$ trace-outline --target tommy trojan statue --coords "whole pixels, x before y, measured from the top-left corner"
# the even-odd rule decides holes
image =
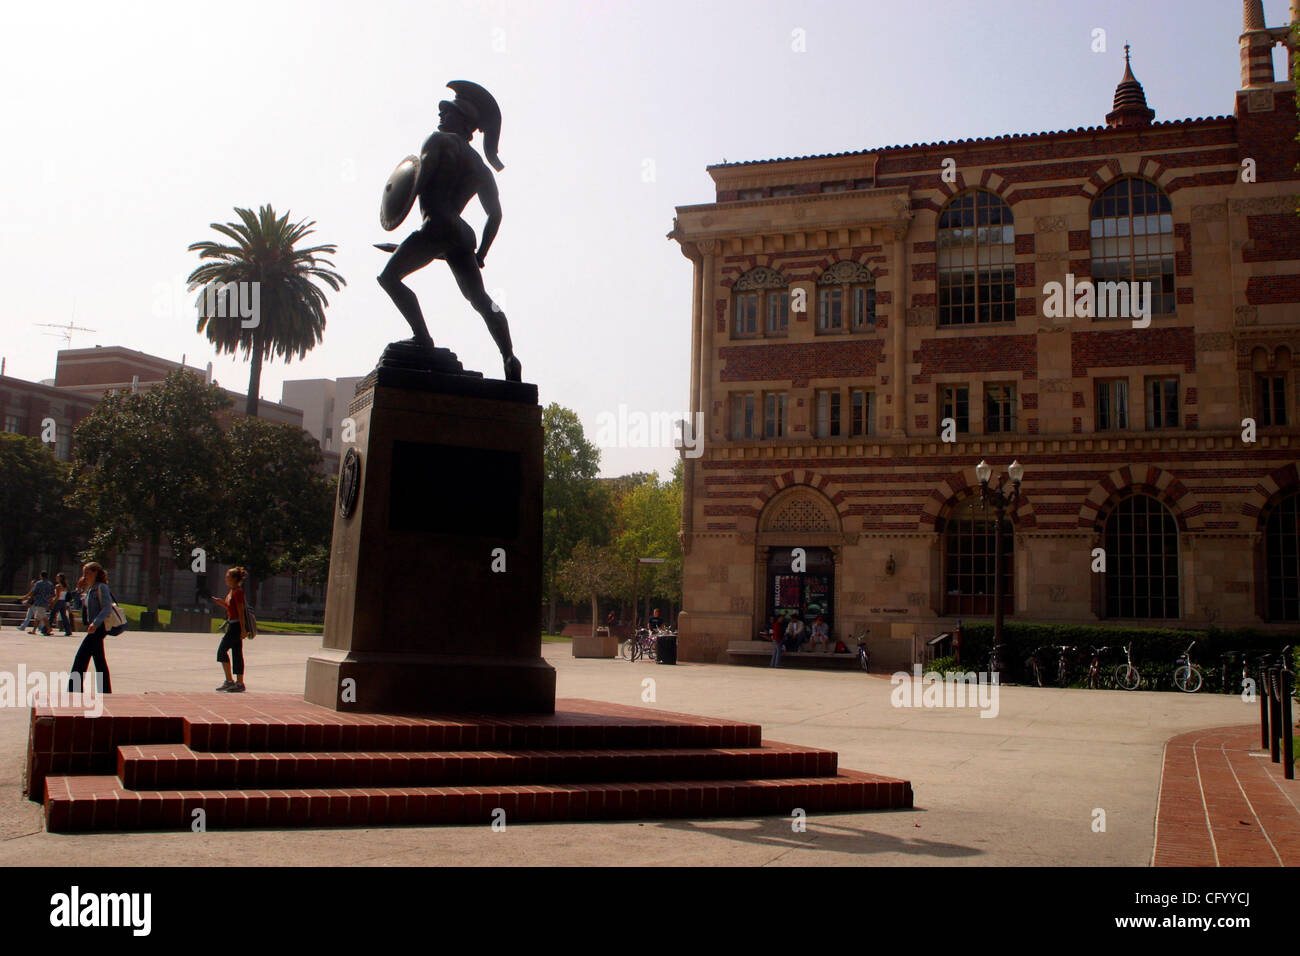
[[[494,174],[469,144],[475,130],[483,131],[485,156],[496,170],[504,169],[497,155],[501,121],[499,106],[489,92],[475,83],[461,80],[446,84],[455,92],[455,100],[439,102],[439,125],[424,143],[420,157],[407,156],[390,177],[381,202],[381,226],[390,232],[400,226],[418,197],[424,224],[399,245],[377,243],[376,247],[392,255],[378,280],[412,328],[415,344],[432,354],[434,346],[415,294],[401,280],[438,258],[446,260],[465,298],[483,318],[502,355],[506,380],[521,382],[521,365],[513,353],[506,316],[486,293],[481,274],[485,258],[499,228],[502,214]],[[460,216],[466,205],[477,194],[488,218],[476,252],[474,230]]]

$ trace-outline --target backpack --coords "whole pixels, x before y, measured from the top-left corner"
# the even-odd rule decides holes
[[[837,641],[835,648],[835,653],[847,653],[848,649],[843,641]]]
[[[257,635],[257,620],[250,606],[245,603],[241,625],[243,632],[243,636],[249,639],[254,639]]]

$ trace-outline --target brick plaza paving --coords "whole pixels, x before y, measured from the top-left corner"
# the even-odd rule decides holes
[[[573,659],[568,643],[545,645],[544,654],[557,670],[557,695],[762,724],[764,736],[796,745],[838,750],[841,765],[913,781],[915,809],[883,813],[811,814],[805,832],[795,832],[788,817],[508,825],[503,833],[481,826],[347,829],[322,832],[286,830],[122,833],[65,835],[45,833],[41,807],[20,795],[30,713],[23,707],[0,707],[0,865],[144,865],[731,864],[878,865],[1215,865],[1214,854],[1196,856],[1198,843],[1212,843],[1221,864],[1275,865],[1292,862],[1300,787],[1265,766],[1273,791],[1259,775],[1242,777],[1244,767],[1262,766],[1247,748],[1258,745],[1257,708],[1230,696],[1010,687],[1000,689],[998,716],[984,719],[975,708],[895,708],[887,675]],[[116,693],[172,692],[209,693],[222,678],[214,656],[219,635],[129,633],[109,640],[108,651]],[[317,637],[263,635],[247,646],[249,701],[260,693],[301,693],[306,657],[320,645]],[[61,671],[70,664],[78,639],[35,637],[10,628],[0,632],[0,671]],[[1204,767],[1194,791],[1186,786],[1189,756]],[[1250,838],[1219,836],[1232,814]],[[1105,831],[1096,832],[1097,811],[1104,811]],[[1237,812],[1248,803],[1254,816]]]

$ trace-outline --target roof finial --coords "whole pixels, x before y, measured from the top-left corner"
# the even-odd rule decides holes
[[[1111,127],[1122,126],[1149,125],[1154,118],[1154,112],[1148,108],[1142,86],[1134,77],[1131,68],[1131,46],[1125,43],[1125,69],[1124,74],[1116,90],[1112,112],[1106,115],[1107,125]]]

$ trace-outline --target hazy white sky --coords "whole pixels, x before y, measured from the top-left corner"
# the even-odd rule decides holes
[[[96,332],[75,334],[73,346],[122,345],[201,366],[212,358],[221,384],[244,392],[248,365],[213,351],[196,329],[183,279],[198,261],[186,245],[215,236],[208,223],[235,219],[232,207],[264,204],[318,222],[316,240],[339,246],[335,264],[350,284],[332,299],[324,341],[303,362],[265,366],[261,396],[278,401],[283,379],[363,375],[387,344],[410,331],[374,280],[385,259],[370,243],[401,240],[419,221],[387,235],[378,224],[378,197],[390,170],[432,131],[446,80],[470,79],[485,85],[501,103],[504,224],[486,263],[485,282],[504,305],[527,381],[539,383],[540,399],[576,409],[594,440],[602,411],[685,412],[689,377],[691,268],[667,234],[676,205],[712,201],[711,163],[1101,124],[1122,71],[1124,42],[1159,120],[1231,113],[1239,77],[1240,0],[912,0],[908,2],[429,2],[261,2],[9,4],[0,41],[3,141],[0,157],[0,261],[3,265],[3,353],[9,375],[34,380],[51,377],[61,340],[35,324],[75,322]],[[500,377],[498,355],[482,322],[460,297],[445,263],[436,262],[411,279],[437,342],[456,351],[466,366]],[[603,448],[602,473],[671,468],[671,448]],[[1286,21],[1285,0],[1265,0],[1269,25]],[[1107,30],[1107,53],[1092,53],[1092,30]],[[791,49],[796,29],[804,31],[806,52]],[[483,218],[475,202],[469,219],[477,230]]]

